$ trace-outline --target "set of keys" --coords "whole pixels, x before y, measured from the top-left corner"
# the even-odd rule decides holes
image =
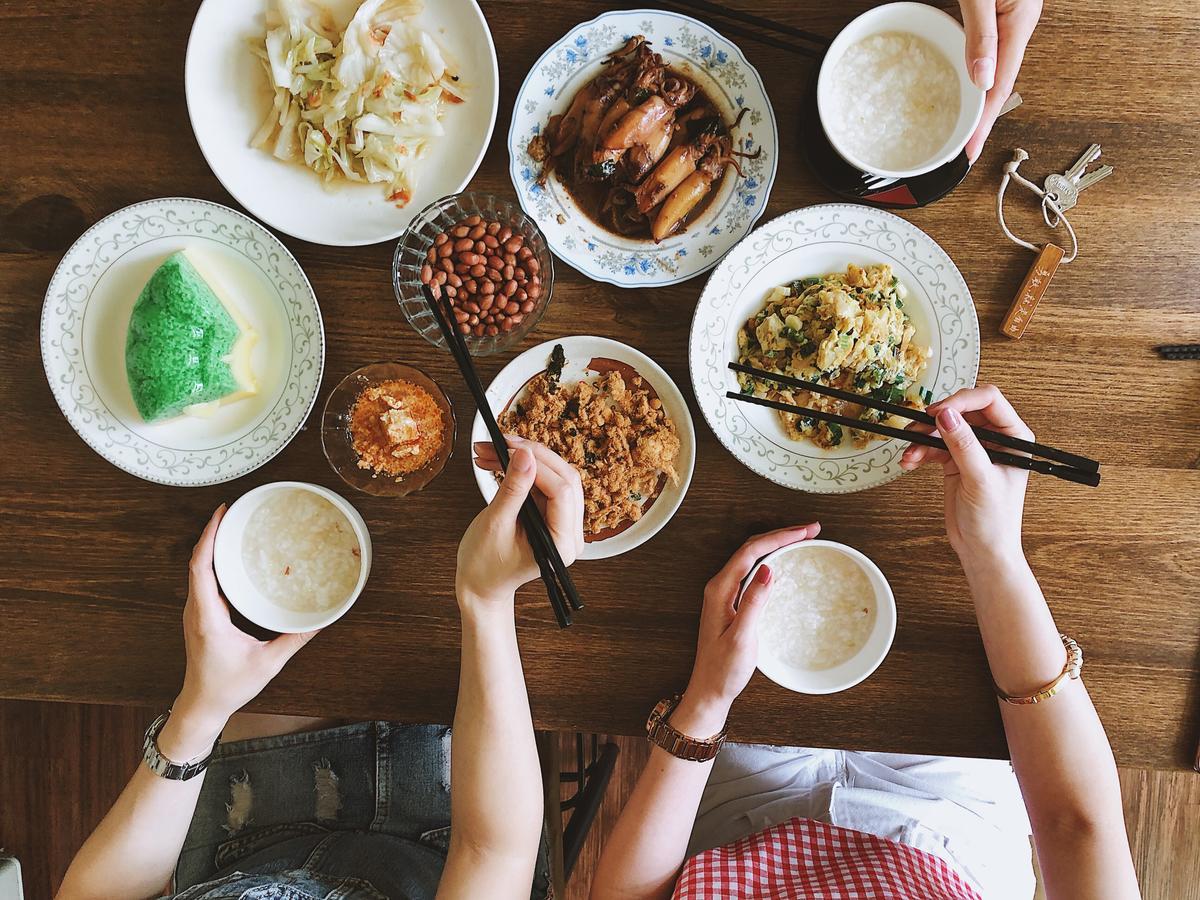
[[[1101,146],[1093,142],[1071,167],[1061,174],[1055,173],[1048,175],[1044,182],[1045,199],[1052,201],[1060,213],[1069,210],[1077,205],[1080,193],[1097,182],[1111,175],[1115,169],[1110,165],[1102,165],[1089,172],[1086,168],[1101,156]],[[1057,227],[1060,221],[1059,214],[1047,203],[1043,203],[1043,215],[1046,222],[1050,227]]]
[[[1016,243],[1038,253],[1037,257],[1025,277],[1002,324],[1001,331],[1008,337],[1020,340],[1058,267],[1074,260],[1078,254],[1078,241],[1073,227],[1064,213],[1075,207],[1083,190],[1114,173],[1112,165],[1101,165],[1088,172],[1088,167],[1101,156],[1100,144],[1092,144],[1065,172],[1049,174],[1041,187],[1019,173],[1018,166],[1029,157],[1023,149],[1014,150],[1014,159],[1005,165],[1005,173],[997,196],[997,214],[1004,233]],[[1060,245],[1050,242],[1040,247],[1014,235],[1003,218],[1003,202],[1005,191],[1010,180],[1019,182],[1040,197],[1044,222],[1052,228],[1064,225],[1071,239],[1072,249],[1068,255]]]

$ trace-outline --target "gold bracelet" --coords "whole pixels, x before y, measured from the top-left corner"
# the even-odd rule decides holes
[[[1076,680],[1080,677],[1083,661],[1083,652],[1075,641],[1064,634],[1059,634],[1066,650],[1067,660],[1060,675],[1050,683],[1030,696],[1017,697],[1006,694],[993,682],[994,689],[998,697],[1005,702],[1017,705],[1027,705],[1042,702],[1054,696],[1062,690],[1068,680]]]

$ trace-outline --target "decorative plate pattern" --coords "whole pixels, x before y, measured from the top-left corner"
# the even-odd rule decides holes
[[[910,294],[905,303],[917,329],[917,339],[931,346],[934,354],[920,381],[938,398],[975,383],[980,353],[979,327],[973,301],[962,275],[944,250],[922,230],[895,215],[859,205],[829,204],[792,211],[759,227],[728,254],[710,277],[697,306],[691,329],[689,356],[692,380],[700,408],[719,441],[740,461],[758,474],[787,487],[818,493],[854,492],[884,483],[902,474],[898,461],[906,444],[895,440],[878,441],[866,447],[828,451],[787,439],[773,411],[749,407],[726,398],[725,391],[738,388],[726,364],[736,357],[736,330],[763,305],[768,289],[792,279],[843,270],[847,264],[889,263]]]
[[[651,287],[678,283],[712,268],[751,228],[764,211],[776,171],[778,139],[775,116],[760,77],[736,45],[700,21],[681,14],[646,9],[606,13],[573,29],[547,50],[530,71],[518,93],[508,138],[511,177],[523,208],[539,224],[553,252],[590,278],[623,287]],[[685,232],[657,244],[618,237],[593,224],[577,207],[555,177],[544,186],[537,183],[541,166],[529,156],[528,145],[554,113],[565,111],[577,90],[599,70],[602,60],[634,34],[644,34],[670,64],[685,69],[720,103],[729,122],[743,106],[749,109],[736,134],[739,151],[761,151],[759,158],[742,160],[743,178],[730,169],[710,207]]]
[[[141,478],[166,485],[197,486],[229,481],[260,467],[283,449],[302,426],[316,399],[324,364],[324,330],[319,307],[309,282],[290,252],[260,224],[233,210],[204,200],[169,198],[141,202],[115,212],[92,226],[72,245],[55,271],[45,296],[41,324],[41,351],[47,378],[58,405],[79,436],[109,462]],[[125,317],[120,319],[120,303],[132,304],[132,298],[114,286],[129,278],[129,267],[140,266],[148,273],[169,253],[193,243],[217,246],[215,252],[236,254],[238,267],[247,267],[278,321],[278,359],[285,368],[282,377],[261,386],[262,402],[252,421],[232,423],[218,416],[188,433],[183,440],[172,440],[171,423],[149,426],[121,410],[117,390],[94,383],[98,364],[89,336],[88,313],[90,308],[107,328],[105,344],[123,359]]]

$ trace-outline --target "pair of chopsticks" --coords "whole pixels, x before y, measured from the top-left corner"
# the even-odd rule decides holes
[[[667,4],[678,7],[689,14],[699,11],[727,21],[717,23],[723,32],[751,39],[794,54],[816,59],[822,58],[830,43],[830,38],[758,15],[729,8],[711,0],[666,0]],[[803,40],[816,46],[811,47],[795,43]]]
[[[540,511],[531,496],[525,499],[521,512],[520,519],[531,545],[558,624],[562,629],[572,624],[571,610],[581,610],[583,606],[567,568],[551,536]],[[494,416],[463,336],[450,324],[455,320],[448,296],[443,294],[441,307],[428,285],[422,285],[424,298],[474,398],[481,416],[491,437],[496,454],[503,468],[507,470],[510,460],[506,440]]]
[[[970,426],[980,440],[1033,455],[1027,456],[986,448],[993,463],[1021,468],[1031,471],[1094,487],[1100,483],[1099,463],[1089,458],[977,426]],[[733,400],[769,408],[947,451],[946,443],[939,437],[763,398],[727,391],[726,396]],[[826,385],[730,362],[729,368],[738,373],[850,402],[935,427],[937,419],[929,413]]]
[[[1196,359],[1200,359],[1200,344],[1179,344],[1175,345],[1161,345],[1154,348],[1161,358],[1171,360]]]

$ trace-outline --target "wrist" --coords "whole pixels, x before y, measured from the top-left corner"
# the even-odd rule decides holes
[[[483,622],[498,618],[513,619],[515,603],[515,592],[511,590],[497,589],[483,591],[460,587],[456,589],[456,597],[462,618]]]
[[[983,548],[959,551],[960,563],[969,580],[981,579],[988,581],[1001,580],[1030,571],[1022,546],[1018,544],[1009,546],[990,545]]]
[[[690,737],[702,740],[711,738],[723,731],[732,705],[732,701],[702,693],[689,687],[683,695],[679,703],[668,717],[668,722],[678,731]]]
[[[172,707],[171,712],[158,737],[158,750],[172,762],[182,763],[208,754],[229,720],[227,715],[211,710],[182,692]]]

